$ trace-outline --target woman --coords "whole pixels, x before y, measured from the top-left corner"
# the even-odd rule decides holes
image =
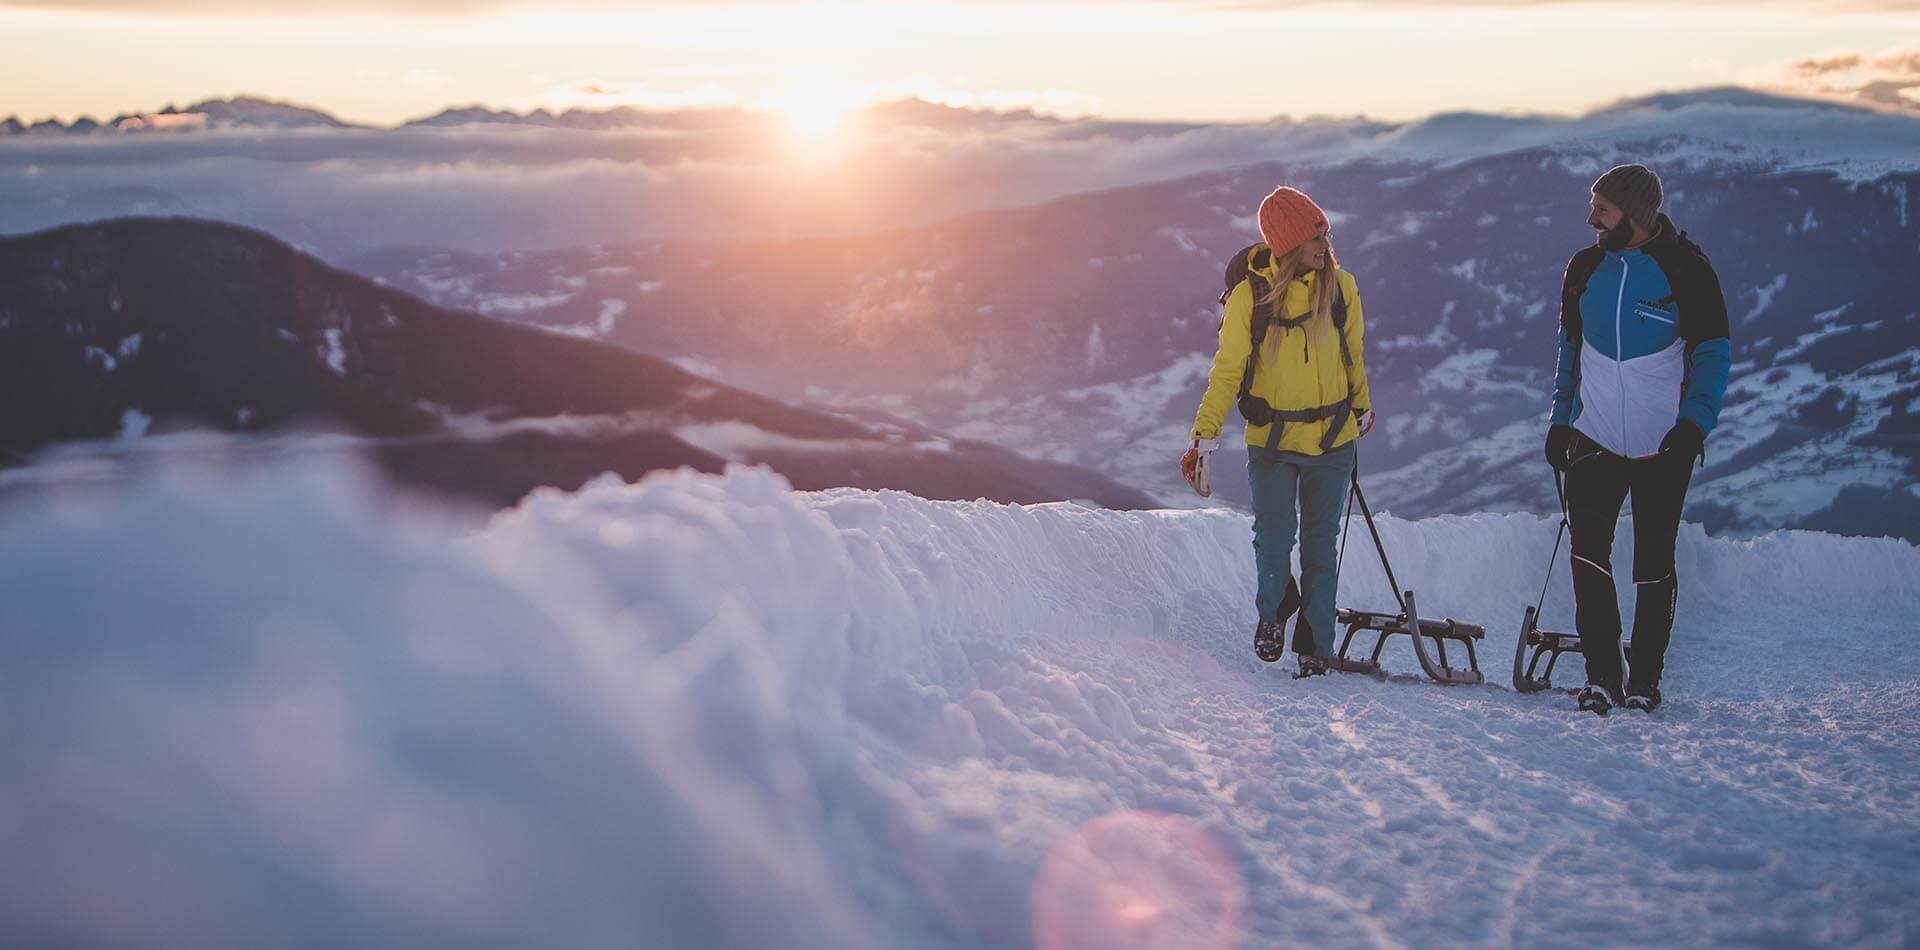
[[[1354,440],[1370,430],[1374,422],[1362,353],[1364,326],[1360,299],[1353,276],[1339,269],[1329,242],[1329,218],[1306,194],[1283,185],[1261,201],[1257,218],[1264,244],[1248,249],[1247,274],[1227,295],[1215,358],[1191,434],[1194,444],[1179,459],[1183,475],[1197,484],[1232,403],[1247,417],[1248,467],[1254,514],[1254,547],[1258,583],[1255,652],[1268,663],[1284,655],[1284,622],[1298,608],[1301,615],[1293,637],[1301,676],[1323,674],[1334,651],[1337,576],[1336,545],[1342,508],[1355,464]],[[1302,584],[1295,585],[1289,563],[1298,523],[1301,542]]]

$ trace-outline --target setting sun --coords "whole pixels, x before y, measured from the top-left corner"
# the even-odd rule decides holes
[[[863,98],[845,90],[829,88],[801,88],[785,90],[769,95],[766,101],[767,108],[783,117],[796,132],[809,139],[824,140],[832,136],[848,114],[866,104]]]

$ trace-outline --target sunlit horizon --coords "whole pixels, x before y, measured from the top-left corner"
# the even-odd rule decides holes
[[[25,121],[99,119],[243,95],[313,107],[348,122],[382,128],[468,104],[520,113],[631,106],[652,111],[730,107],[780,114],[806,136],[827,136],[845,115],[868,104],[909,99],[1000,111],[1026,108],[1060,118],[1218,122],[1333,116],[1403,121],[1450,111],[1574,115],[1636,95],[1728,85],[1794,94],[1866,98],[1920,111],[1920,13],[1909,4],[1610,4],[1445,5],[1410,1],[1269,6],[1082,0],[1037,4],[874,3],[600,4],[554,10],[446,2],[441,13],[312,12],[311,6],[269,5],[237,16],[208,1],[176,13],[125,1],[82,3],[71,10],[0,1],[0,31],[17,40],[0,70],[0,111]]]

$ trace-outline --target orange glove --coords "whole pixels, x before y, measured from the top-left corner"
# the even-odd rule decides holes
[[[1211,496],[1208,456],[1218,445],[1217,440],[1195,440],[1190,448],[1181,455],[1179,464],[1182,477],[1202,499]]]

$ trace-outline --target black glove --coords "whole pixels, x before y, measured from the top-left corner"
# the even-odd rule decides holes
[[[1550,428],[1545,440],[1545,457],[1551,467],[1558,471],[1565,471],[1570,462],[1570,451],[1574,442],[1576,431],[1573,427],[1563,424],[1553,424]]]
[[[1689,465],[1702,454],[1705,436],[1705,432],[1698,424],[1686,419],[1680,419],[1666,434],[1659,447],[1659,454],[1662,458],[1677,461],[1684,465]]]

